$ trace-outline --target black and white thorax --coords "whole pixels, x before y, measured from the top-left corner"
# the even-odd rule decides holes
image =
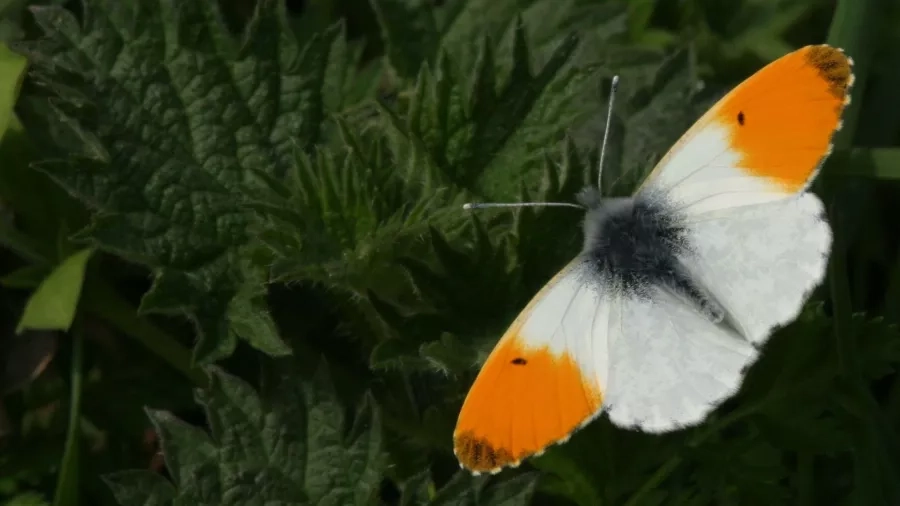
[[[721,323],[726,316],[723,308],[685,267],[684,261],[692,256],[694,251],[690,242],[684,220],[675,206],[658,193],[638,192],[634,197],[601,199],[599,191],[595,188],[585,188],[578,196],[579,203],[587,209],[584,220],[584,244],[580,257],[587,268],[586,272],[605,288],[617,291],[623,296],[651,300],[654,287],[665,289],[683,298],[714,323]]]

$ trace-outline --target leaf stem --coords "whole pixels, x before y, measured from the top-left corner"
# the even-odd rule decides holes
[[[69,416],[64,455],[61,463],[53,502],[53,506],[74,506],[78,504],[79,490],[79,477],[81,398],[83,378],[83,325],[78,321],[71,334],[73,347],[72,351],[71,368],[70,403]]]
[[[133,338],[151,352],[180,372],[198,386],[207,387],[208,377],[201,369],[193,365],[191,351],[179,343],[176,339],[137,314],[137,309],[128,304],[105,280],[96,278],[86,285],[83,296],[86,309],[105,320],[125,334]]]

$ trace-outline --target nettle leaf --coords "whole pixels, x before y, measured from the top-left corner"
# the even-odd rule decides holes
[[[453,236],[452,244],[449,236],[434,229],[427,236],[427,254],[422,258],[403,257],[399,260],[414,290],[424,307],[404,307],[376,298],[371,298],[375,310],[392,332],[391,337],[374,348],[370,360],[373,367],[390,368],[397,366],[455,374],[468,371],[486,357],[490,343],[502,329],[515,308],[507,303],[518,298],[509,292],[517,290],[516,275],[509,263],[508,240],[492,238],[485,224],[473,218],[461,233]],[[461,319],[455,315],[467,315]]]
[[[714,98],[718,98],[719,89],[706,90],[697,77],[697,70],[690,51],[683,50],[671,55],[656,65],[652,72],[647,73],[641,68],[637,68],[635,73],[627,73],[629,88],[625,93],[617,114],[624,118],[622,127],[621,144],[609,159],[609,163],[604,169],[604,194],[629,194],[635,189],[673,144],[712,103]]]
[[[406,62],[398,65],[417,70],[415,90],[409,99],[402,90],[395,108],[401,114],[391,119],[413,150],[403,158],[423,171],[423,165],[444,175],[449,181],[482,197],[500,200],[514,198],[522,186],[535,191],[542,157],[569,133],[582,155],[597,148],[604,129],[606,93],[602,83],[614,74],[622,74],[621,96],[628,108],[614,112],[619,138],[612,138],[605,177],[613,181],[639,167],[639,177],[646,173],[648,161],[660,156],[703,109],[691,95],[696,92],[697,82],[687,57],[667,57],[663,53],[629,46],[620,42],[627,29],[624,19],[625,6],[619,3],[535,1],[525,2],[488,1],[446,2],[440,7],[411,0],[372,0],[376,8],[384,10],[380,18],[388,47],[388,60],[398,59],[391,47],[434,53],[425,60],[414,55],[409,61],[420,61],[421,67]],[[420,43],[426,30],[439,30],[440,43]],[[637,181],[625,180],[624,190],[632,190]],[[622,124],[639,112],[645,112],[626,125]],[[640,140],[655,138],[652,147]],[[650,101],[661,94],[659,103]]]
[[[273,185],[272,192],[249,204],[261,218],[258,234],[270,258],[272,277],[277,280],[317,282],[346,293],[359,296],[374,288],[389,298],[397,297],[398,279],[403,273],[393,261],[400,253],[421,250],[420,239],[433,224],[453,228],[453,224],[464,221],[461,198],[452,196],[444,189],[423,185],[417,174],[398,172],[384,138],[363,136],[353,130],[343,121],[337,121],[338,126],[346,147],[317,149],[313,155],[301,154],[285,185]]]
[[[590,32],[607,39],[626,33],[625,6],[619,3],[601,3],[582,0],[449,0],[436,7],[434,2],[423,0],[370,0],[376,13],[387,48],[387,58],[395,74],[406,80],[415,79],[423,64],[435,65],[442,50],[454,55],[457,70],[469,69],[477,58],[478,48],[471,43],[486,36],[501,43],[505,49],[512,41],[510,29],[520,18],[531,29],[531,40],[541,59],[559,43],[559,34],[566,32]]]
[[[514,264],[520,274],[528,299],[580,251],[583,243],[582,226],[583,212],[575,209],[544,208],[533,207],[517,209],[514,214],[512,228],[514,251]],[[596,185],[596,158],[592,156],[580,157],[573,141],[568,138],[563,145],[559,157],[546,157],[539,189],[533,198],[523,194],[522,199],[543,202],[567,202],[584,187]]]
[[[340,94],[353,74],[344,70],[352,59],[337,25],[314,36],[302,47],[288,26],[282,1],[263,0],[239,40],[228,32],[215,2],[87,0],[81,22],[61,8],[33,8],[34,16],[45,32],[45,39],[20,46],[33,62],[30,76],[34,86],[24,97],[25,122],[50,135],[44,142],[66,154],[38,166],[63,187],[97,211],[92,224],[77,237],[154,270],[154,285],[141,304],[142,311],[183,314],[195,323],[199,337],[194,358],[206,362],[231,353],[237,337],[248,338],[247,332],[234,328],[234,319],[246,320],[240,306],[231,302],[252,281],[237,260],[253,238],[248,232],[254,216],[243,203],[263,185],[257,173],[280,179],[295,165],[295,150],[308,151],[324,136],[323,121],[333,108],[352,105]],[[268,353],[285,353],[284,345],[249,340]]]
[[[583,101],[602,74],[598,66],[573,63],[580,46],[576,35],[556,35],[555,42],[535,54],[523,18],[512,18],[474,36],[477,60],[471,68],[460,69],[457,54],[443,50],[434,67],[422,65],[414,88],[379,104],[383,122],[359,126],[348,118],[335,123],[344,143],[297,154],[299,159],[284,184],[261,173],[268,189],[249,204],[263,220],[255,232],[276,280],[313,282],[349,295],[354,313],[381,316],[394,340],[377,345],[370,359],[373,367],[414,367],[449,372],[477,364],[486,352],[481,342],[488,344],[538,287],[577,252],[581,241],[580,215],[527,210],[516,214],[487,212],[477,233],[458,206],[475,196],[496,200],[519,197],[530,187],[539,198],[570,199],[588,180],[596,156],[585,155],[565,134],[598,113]],[[390,28],[414,31],[440,30],[441,20]],[[432,318],[433,314],[467,314],[467,319]],[[385,2],[379,9],[410,7],[411,3]],[[486,34],[502,25],[498,44]],[[473,247],[453,252],[461,238]],[[563,161],[552,158],[561,142],[563,147]],[[521,273],[527,273],[527,290],[518,284]],[[547,256],[530,252],[533,245]],[[545,245],[559,245],[551,253]],[[556,172],[571,170],[571,177]]]
[[[195,398],[205,409],[210,433],[180,421],[167,412],[153,411],[149,414],[160,437],[167,467],[175,484],[147,471],[128,471],[112,474],[105,478],[121,505],[261,505],[316,504],[340,506],[367,505],[377,492],[385,464],[382,442],[380,414],[367,396],[352,420],[348,419],[345,408],[335,394],[327,367],[321,366],[311,379],[303,380],[287,365],[275,364],[271,371],[261,395],[246,383],[217,369],[211,369],[211,383],[208,390],[198,391]]]
[[[462,364],[477,365],[509,322],[546,281],[580,251],[583,239],[581,227],[582,212],[552,208],[524,208],[513,211],[480,211],[485,224],[472,229],[476,234],[447,236],[431,233],[429,256],[401,260],[417,294],[438,315],[466,314],[466,319],[417,318],[421,313],[414,310],[402,317],[389,314],[393,310],[382,306],[375,309],[393,328],[402,329],[399,341],[385,341],[373,351],[372,363],[387,367],[405,366],[460,372]],[[652,152],[648,143],[639,141],[654,132],[675,138],[681,132],[664,134],[665,124],[676,122],[687,123],[700,113],[692,96],[696,89],[687,58],[682,55],[656,64],[651,72],[645,62],[631,68],[635,89],[625,97],[625,113],[634,115],[621,120],[617,135],[612,135],[605,168],[603,190],[608,194],[629,194],[640,181],[627,175],[646,173],[651,167],[636,161]],[[459,148],[443,141],[455,129],[449,128],[465,100],[457,96],[452,81],[442,72],[451,68],[446,65],[434,77],[425,69],[405,113],[405,118],[389,109],[385,110],[402,140],[391,145],[410,147],[419,168],[423,159],[439,176],[448,174],[446,154]],[[507,188],[521,201],[571,201],[576,193],[586,185],[596,185],[598,153],[596,147],[583,154],[572,137],[565,137],[557,151],[524,147],[542,175],[520,179],[506,176]],[[494,81],[491,46],[485,43],[468,96],[483,102],[471,111],[490,110],[496,100]],[[444,342],[438,340],[442,332],[451,332],[459,337],[449,353],[430,354],[427,350],[448,350]],[[517,136],[513,126],[499,124],[483,128]],[[476,128],[480,121],[490,124],[492,116],[475,116],[464,128]],[[499,152],[485,150],[487,164],[494,164]],[[471,138],[490,145],[490,135],[477,134]],[[469,155],[462,167],[471,167],[479,157]],[[455,355],[463,360],[433,360],[429,358]],[[528,80],[510,80],[511,89]],[[661,110],[670,115],[665,121],[660,121]],[[504,108],[496,107],[498,117],[503,117]],[[507,167],[522,167],[509,160]],[[513,153],[512,160],[523,160]]]
[[[450,481],[439,490],[434,490],[434,485],[430,478],[429,473],[425,471],[412,477],[404,483],[401,506],[524,506],[530,504],[536,487],[538,475],[534,473],[521,474],[503,479],[493,479],[485,477],[473,477],[470,473],[462,471],[453,476]]]
[[[578,45],[578,38],[574,34],[564,37],[539,69],[532,70],[533,60],[524,25],[520,22],[513,26],[513,45],[502,57],[512,63],[508,72],[501,74],[493,42],[487,38],[481,39],[479,57],[470,77],[460,73],[452,63],[456,55],[444,52],[433,70],[428,66],[423,66],[416,83],[415,91],[409,101],[394,108],[383,105],[383,112],[399,134],[392,150],[402,154],[408,170],[427,168],[432,177],[482,197],[505,199],[514,198],[523,184],[530,184],[529,177],[539,167],[546,149],[551,148],[564,137],[565,132],[589,116],[593,110],[576,101],[594,71],[573,66],[569,62]]]
[[[168,506],[176,499],[177,492],[170,482],[160,475],[142,470],[134,470],[132,471],[124,471],[109,475],[104,478],[107,484],[111,489],[118,502],[124,506]]]

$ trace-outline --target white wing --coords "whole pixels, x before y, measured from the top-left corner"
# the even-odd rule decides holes
[[[604,405],[610,419],[615,425],[637,428],[646,432],[665,432],[701,422],[705,416],[739,388],[744,371],[757,357],[757,350],[739,335],[726,327],[714,324],[682,299],[661,287],[653,287],[647,299],[621,298],[609,318],[609,379]]]
[[[681,259],[690,274],[709,290],[712,296],[723,306],[745,338],[756,344],[764,343],[774,328],[789,323],[796,318],[810,293],[823,279],[831,246],[832,236],[821,201],[812,193],[804,193],[796,196],[767,204],[711,212],[687,219],[687,234],[695,252]]]
[[[546,286],[509,330],[529,349],[548,349],[555,356],[570,357],[576,361],[582,374],[602,390],[602,406],[613,423],[622,426],[635,426],[647,432],[667,431],[699,422],[723,400],[738,389],[745,369],[757,358],[757,350],[738,334],[724,326],[713,324],[689,302],[661,287],[651,287],[647,299],[626,295],[607,280],[598,278],[582,258],[577,259]],[[560,410],[561,403],[543,401],[543,409]],[[602,412],[598,410],[582,420],[578,427],[583,426]],[[521,400],[521,391],[505,391],[512,399]],[[533,434],[540,440],[542,434],[538,431]],[[546,381],[556,381],[545,374]],[[539,388],[532,395],[539,397]]]
[[[608,314],[615,303],[613,295],[576,260],[554,277],[532,300],[501,338],[483,365],[462,406],[454,435],[454,450],[461,465],[475,472],[496,472],[504,467],[517,465],[524,458],[540,453],[549,445],[567,440],[571,434],[601,413],[608,366],[607,348]]]
[[[746,339],[757,345],[764,342],[774,328],[795,319],[811,290],[822,281],[833,238],[818,197],[806,191],[830,151],[832,134],[840,128],[840,116],[849,99],[849,90],[853,82],[852,61],[841,50],[827,46],[806,46],[775,61],[742,83],[711,108],[676,144],[650,176],[638,195],[644,198],[660,198],[685,218],[686,238],[694,252],[680,258],[687,269],[722,304]]]

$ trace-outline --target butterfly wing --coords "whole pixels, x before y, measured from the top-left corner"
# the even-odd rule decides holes
[[[588,260],[580,256],[544,286],[512,324],[487,359],[464,401],[454,434],[454,450],[461,465],[474,472],[496,472],[505,467],[517,466],[524,458],[539,454],[553,444],[562,442],[606,409],[613,423],[654,432],[698,422],[718,401],[738,389],[744,368],[756,358],[756,349],[729,328],[714,324],[683,299],[660,287],[647,297],[637,298],[598,276]]]
[[[610,343],[609,370],[605,403],[612,423],[660,433],[698,422],[739,387],[745,369],[756,359],[756,346],[765,341],[773,328],[795,319],[810,291],[822,280],[832,237],[819,198],[805,192],[831,148],[831,137],[840,126],[840,114],[849,101],[848,90],[852,83],[851,62],[840,50],[826,46],[809,46],[787,55],[765,67],[730,92],[697,121],[660,162],[634,197],[660,200],[679,218],[686,247],[678,259],[687,274],[725,310],[727,325],[716,324],[655,286],[651,306],[636,300],[619,305],[626,328],[609,333],[622,341]]]
[[[821,280],[831,240],[820,200],[805,191],[828,152],[852,83],[851,60],[829,46],[809,46],[773,62],[726,95],[681,138],[650,175],[636,197],[661,198],[682,217],[690,254],[679,259],[687,271],[725,308],[735,329],[712,321],[672,291],[654,285],[641,297],[631,296],[595,275],[579,256],[539,292],[503,336],[481,369],[464,403],[454,434],[454,450],[462,466],[476,472],[496,472],[565,439],[605,409],[614,424],[658,433],[697,423],[739,387],[744,371],[758,357],[754,344],[763,341],[772,327],[794,318],[810,289]]]
[[[840,50],[823,44],[799,49],[766,66],[722,98],[677,143],[648,178],[638,194],[659,195],[683,216],[687,239],[693,253],[681,259],[687,270],[717,298],[745,338],[756,344],[764,342],[773,328],[795,319],[810,292],[823,278],[832,238],[821,201],[813,194],[805,192],[830,152],[832,135],[841,127],[841,113],[850,100],[849,91],[853,81],[852,60]]]
[[[690,275],[708,290],[730,316],[731,322],[748,341],[761,345],[770,335],[774,328],[788,323],[796,318],[810,293],[823,279],[830,251],[832,236],[821,201],[813,193],[803,193],[792,198],[710,214],[686,224],[686,237],[694,245],[693,253],[681,259]]]
[[[496,472],[505,467],[518,465],[523,458],[540,453],[551,444],[565,440],[573,431],[600,413],[607,368],[607,341],[608,317],[617,304],[617,299],[596,280],[591,278],[583,263],[575,261],[562,270],[537,294],[501,338],[483,365],[462,406],[454,435],[454,450],[461,465],[474,472]]]
[[[849,100],[849,89],[853,83],[852,60],[840,50],[826,45],[805,47],[772,62],[729,92],[694,124],[670,150],[646,179],[640,191],[662,192],[686,214],[695,214],[768,202],[796,194],[807,188],[830,152],[832,135],[841,127],[841,114]]]
[[[616,313],[610,318],[608,383],[604,406],[612,423],[621,427],[635,428],[650,433],[664,432],[699,423],[723,400],[739,389],[745,371],[757,358],[757,349],[730,328],[713,322],[685,300],[664,287],[650,286],[645,297],[626,297],[615,307]]]

